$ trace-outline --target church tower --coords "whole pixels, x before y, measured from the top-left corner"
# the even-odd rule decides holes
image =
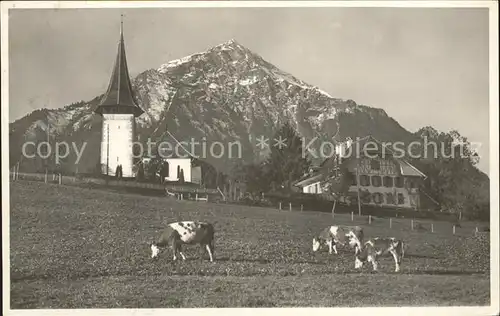
[[[145,112],[136,104],[128,71],[123,34],[123,21],[121,21],[120,36],[117,55],[108,88],[99,105],[94,111],[103,117],[100,162],[102,174],[114,176],[118,166],[121,166],[121,173],[124,178],[133,177],[133,144],[135,137],[135,118],[143,114]]]

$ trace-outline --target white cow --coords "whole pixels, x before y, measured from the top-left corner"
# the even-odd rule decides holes
[[[329,254],[335,253],[338,254],[336,247],[338,243],[338,245],[345,246],[348,239],[349,241],[349,245],[355,248],[356,255],[361,247],[361,244],[364,238],[364,234],[362,228],[358,226],[353,227],[349,226],[329,226],[324,229],[319,235],[313,238],[313,252],[318,251],[322,245],[326,244],[329,249]]]
[[[183,260],[187,260],[182,251],[182,245],[190,245],[199,244],[202,248],[207,250],[212,263],[214,260],[214,228],[212,224],[203,222],[191,221],[180,221],[168,224],[167,227],[160,236],[157,242],[151,243],[152,258],[156,258],[159,254],[160,248],[167,248],[169,245],[173,252],[173,261],[177,260],[177,253],[179,253]]]
[[[355,268],[360,269],[366,261],[367,262],[372,263],[373,269],[376,272],[378,268],[378,257],[386,255],[390,253],[393,257],[395,262],[395,272],[399,272],[400,270],[401,261],[404,256],[404,245],[403,241],[392,238],[383,238],[375,237],[377,238],[372,238],[365,242],[362,249],[355,256]]]

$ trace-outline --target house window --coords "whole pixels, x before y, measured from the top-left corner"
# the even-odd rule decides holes
[[[385,187],[393,187],[393,178],[388,176],[385,176],[383,179],[384,188]]]
[[[358,204],[358,201],[357,196],[352,196],[348,197],[348,199],[351,205],[352,204]]]
[[[383,196],[382,194],[377,192],[372,195],[373,197],[373,201],[377,204],[382,204],[383,202]]]
[[[349,173],[351,180],[351,185],[357,185],[357,179],[355,174],[351,173]]]
[[[361,186],[369,186],[370,184],[370,180],[368,176],[366,175],[361,175],[360,178],[360,182]]]
[[[394,201],[394,197],[392,193],[386,193],[386,200],[387,204],[395,204]]]
[[[361,196],[361,199],[363,203],[371,203],[372,199],[372,195],[368,192],[363,192]]]
[[[404,184],[404,179],[401,177],[396,177],[395,180],[395,186],[398,188],[402,188]]]
[[[398,204],[403,204],[405,203],[405,199],[403,194],[402,193],[398,193]]]
[[[374,170],[380,170],[380,165],[381,165],[379,160],[372,159],[370,163],[371,163],[371,169]]]
[[[372,176],[371,178],[372,182],[372,186],[376,187],[380,187],[381,185],[381,177],[379,176]]]
[[[410,179],[407,179],[407,184],[408,188],[409,188],[411,189],[416,187],[416,186],[415,182]]]

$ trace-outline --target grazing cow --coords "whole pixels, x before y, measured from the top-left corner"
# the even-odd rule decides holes
[[[358,226],[354,226],[356,227],[350,227],[346,235],[346,236],[349,240],[349,244],[350,246],[355,248],[355,254],[357,254],[361,251],[363,242],[364,240],[364,232],[362,228]]]
[[[393,256],[395,263],[395,272],[399,272],[400,270],[401,261],[404,256],[404,246],[403,241],[392,238],[380,238],[376,237],[378,238],[373,238],[366,241],[363,248],[360,252],[356,254],[355,259],[355,268],[357,269],[361,268],[366,261],[372,263],[373,269],[375,272],[378,268],[378,258],[385,255],[389,253]]]
[[[168,224],[167,227],[161,235],[157,242],[151,243],[152,258],[156,258],[161,248],[167,248],[169,245],[173,252],[173,261],[177,260],[177,253],[179,253],[183,260],[187,260],[182,251],[182,244],[190,245],[199,244],[203,250],[206,249],[212,263],[214,260],[214,228],[212,224],[203,222],[191,221],[181,221]]]
[[[363,229],[358,226],[353,227],[345,226],[329,226],[322,231],[319,235],[313,238],[313,252],[318,251],[321,246],[325,244],[328,246],[330,255],[333,251],[338,254],[336,247],[337,243],[338,245],[345,246],[347,237],[349,240],[349,244],[351,247],[355,247],[356,254],[359,252],[360,245],[363,240],[364,236]]]

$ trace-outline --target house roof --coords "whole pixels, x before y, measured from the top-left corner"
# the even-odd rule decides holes
[[[153,153],[158,154],[164,158],[169,159],[190,159],[188,158],[195,159],[195,155],[190,151],[189,147],[184,145],[171,133],[166,129],[164,133],[159,137],[155,141]],[[163,153],[157,152],[157,148]]]
[[[387,154],[400,166],[399,171],[402,176],[413,176],[426,178],[426,175],[420,171],[409,162],[402,158],[398,158],[394,157],[394,152],[388,146],[384,146],[384,144],[371,135],[370,135],[354,140],[350,146],[351,150],[348,154],[349,156],[344,159],[348,159],[354,156],[358,153],[363,153],[364,146],[369,142],[373,142],[377,144],[376,148],[368,148],[368,152],[375,152]],[[328,161],[329,162],[336,163],[330,158],[326,158],[321,164],[322,167],[326,165]],[[381,149],[384,148],[384,151]]]
[[[303,187],[317,182],[322,180],[324,178],[324,174],[319,173],[315,173],[315,174],[308,176],[305,177],[298,181],[293,184],[294,186]]]
[[[128,69],[126,57],[123,33],[123,23],[122,21],[120,31],[120,39],[118,45],[118,50],[114,66],[107,90],[100,103],[95,110],[96,113],[101,114],[108,108],[120,107],[125,112],[134,114],[135,116],[139,116],[145,112],[136,104],[130,79]]]
[[[415,167],[408,162],[408,161],[401,159],[395,159],[398,163],[400,168],[400,172],[402,176],[413,176],[426,178],[426,175],[424,174]]]

